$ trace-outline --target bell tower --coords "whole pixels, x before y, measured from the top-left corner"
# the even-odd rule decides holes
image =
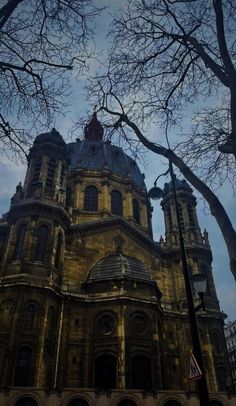
[[[67,157],[66,145],[60,133],[53,128],[51,132],[42,134],[36,137],[33,146],[30,151],[28,158],[29,163],[24,186],[25,198],[34,198],[32,197],[42,198],[63,204],[65,203],[65,190],[66,176],[67,162],[66,155]]]
[[[175,177],[175,184],[178,208],[182,233],[184,240],[190,274],[203,273],[207,275],[207,290],[205,296],[205,303],[208,308],[218,308],[218,304],[215,287],[212,275],[212,270],[211,266],[212,260],[212,255],[207,232],[205,228],[202,235],[198,220],[196,208],[196,198],[193,194],[192,190],[186,180],[180,180]],[[178,261],[181,270],[181,260],[178,228],[175,204],[174,199],[172,182],[164,184],[163,195],[163,199],[161,203],[164,214],[166,233],[166,241],[162,237],[160,241],[161,246],[167,250],[173,262]],[[179,281],[177,275],[175,275],[175,284],[179,293],[179,297],[185,293],[179,287]]]
[[[182,231],[185,243],[190,245],[195,244],[203,244],[203,239],[200,229],[196,212],[196,199],[192,192],[192,190],[189,185],[185,180],[178,180],[175,176],[175,184],[178,204],[178,208],[180,219]],[[178,246],[178,229],[175,205],[173,197],[173,193],[172,182],[165,184],[163,192],[163,199],[161,204],[164,212],[165,223],[166,233],[166,243],[168,247],[173,247]]]

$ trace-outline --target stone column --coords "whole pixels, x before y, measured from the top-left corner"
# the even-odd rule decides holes
[[[132,194],[131,190],[127,190],[126,193],[126,203],[124,209],[124,213],[125,217],[132,217],[133,219],[133,215],[132,200]]]
[[[110,204],[109,186],[109,182],[108,181],[104,181],[102,184],[102,202],[101,209],[105,211],[111,211]]]

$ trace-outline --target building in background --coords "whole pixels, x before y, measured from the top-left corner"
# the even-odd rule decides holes
[[[196,383],[189,383],[189,365],[191,345],[190,331],[178,236],[178,231],[171,184],[165,184],[162,206],[165,218],[166,236],[158,242],[153,241],[151,218],[152,211],[143,176],[135,162],[118,147],[103,139],[103,129],[95,114],[86,127],[84,139],[67,145],[56,130],[37,136],[28,156],[28,168],[24,185],[19,184],[12,199],[9,211],[2,219],[0,225],[1,266],[0,275],[0,405],[5,406],[142,406],[180,406],[197,404]],[[196,201],[188,182],[175,179],[181,220],[190,270],[193,274],[199,272],[207,274],[206,311],[198,311],[198,322],[208,387],[212,406],[233,405],[231,372],[229,367],[223,327],[224,323],[217,299],[211,268],[212,256],[206,231],[202,234],[197,220]]]
[[[231,322],[229,321],[224,327],[224,331],[229,358],[230,365],[231,367],[234,386],[236,389],[236,321]]]

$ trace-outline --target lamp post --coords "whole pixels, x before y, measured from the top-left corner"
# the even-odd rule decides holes
[[[202,354],[201,349],[196,317],[195,312],[201,308],[205,310],[203,298],[204,290],[203,281],[205,284],[206,280],[203,274],[199,274],[193,275],[193,282],[195,286],[196,291],[199,295],[202,303],[195,308],[194,305],[191,285],[190,281],[188,265],[183,236],[181,226],[179,213],[178,208],[177,198],[173,168],[171,161],[169,161],[169,169],[163,174],[159,176],[155,181],[154,186],[149,193],[149,197],[153,199],[159,199],[162,195],[161,189],[156,187],[156,181],[161,176],[166,175],[169,171],[171,178],[177,222],[182,263],[183,272],[185,285],[188,309],[189,319],[191,331],[192,343],[193,349],[193,353],[201,370],[202,374],[201,378],[198,381],[198,387],[200,406],[209,406],[209,398],[206,379],[204,371]]]

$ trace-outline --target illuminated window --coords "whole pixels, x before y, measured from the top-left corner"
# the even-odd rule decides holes
[[[85,190],[84,197],[84,210],[91,211],[97,211],[98,209],[98,191],[96,187],[92,186],[88,186]]]
[[[116,215],[120,215],[120,217],[123,213],[122,202],[122,196],[120,192],[115,190],[114,189],[111,193],[111,212]]]

